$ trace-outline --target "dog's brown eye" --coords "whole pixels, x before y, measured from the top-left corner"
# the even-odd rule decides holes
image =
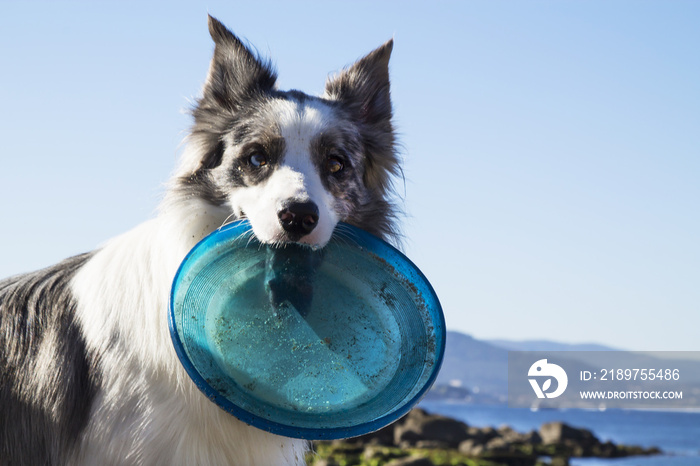
[[[249,161],[251,165],[257,168],[263,167],[264,166],[268,164],[268,160],[266,156],[260,153],[255,153],[249,157]]]
[[[339,159],[335,158],[329,158],[326,163],[326,167],[328,171],[332,174],[336,174],[343,170],[344,166],[344,165]]]

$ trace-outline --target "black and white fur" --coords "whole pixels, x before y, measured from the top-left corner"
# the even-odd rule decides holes
[[[328,80],[324,96],[314,97],[295,91],[276,90],[274,72],[216,19],[209,18],[209,28],[216,47],[202,95],[193,111],[194,123],[180,164],[169,185],[157,217],[116,238],[97,251],[72,258],[50,268],[0,281],[0,465],[257,465],[304,464],[305,441],[276,436],[244,424],[212,404],[187,377],[175,354],[167,326],[169,291],[177,267],[188,251],[204,236],[232,219],[249,218],[255,235],[264,243],[300,242],[319,247],[326,245],[338,221],[350,223],[386,239],[395,237],[395,207],[391,201],[392,178],[399,172],[392,121],[388,67],[392,40]]]

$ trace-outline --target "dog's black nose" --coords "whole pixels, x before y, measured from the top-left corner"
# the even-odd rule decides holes
[[[278,212],[278,216],[280,223],[285,231],[291,234],[301,236],[311,233],[317,225],[319,217],[319,211],[317,205],[312,202],[294,202],[289,204],[284,208]]]

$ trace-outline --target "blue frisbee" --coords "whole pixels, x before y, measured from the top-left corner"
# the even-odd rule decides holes
[[[172,287],[169,320],[171,336],[180,361],[199,389],[221,408],[250,425],[283,436],[308,439],[332,439],[354,437],[380,429],[406,414],[422,397],[435,380],[443,358],[446,331],[441,307],[434,290],[418,268],[396,249],[376,237],[353,226],[340,223],[327,247],[317,250],[294,244],[278,249],[257,242],[247,221],[232,223],[207,236],[191,250],[179,268]]]

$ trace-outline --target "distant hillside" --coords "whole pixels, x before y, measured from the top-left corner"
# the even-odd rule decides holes
[[[471,396],[470,401],[480,403],[505,403],[508,395],[508,351],[569,351],[573,350],[582,351],[592,351],[592,347],[602,350],[614,350],[598,345],[571,345],[553,342],[513,342],[505,340],[482,341],[465,334],[449,330],[447,334],[446,350],[442,368],[436,382],[434,396],[439,396],[444,393],[448,397],[451,392],[445,389],[446,386],[459,387],[468,390]]]
[[[510,351],[620,351],[620,348],[615,348],[593,343],[585,344],[570,344],[544,340],[514,341],[498,339],[484,340],[484,342]]]
[[[700,362],[681,358],[661,359],[642,353],[633,353],[597,344],[570,344],[548,341],[538,341],[478,340],[468,335],[450,330],[447,334],[445,358],[432,393],[432,397],[443,398],[462,399],[468,395],[471,402],[480,403],[503,403],[507,400],[508,390],[508,351],[522,351],[543,352],[546,358],[548,352],[567,351],[576,351],[562,360],[579,361],[577,368],[589,370],[600,370],[600,357],[589,352],[608,351],[616,351],[620,355],[606,355],[606,366],[618,368],[678,368],[686,383],[700,383]]]
[[[448,331],[447,335],[445,356],[442,368],[435,385],[449,385],[465,387],[472,394],[491,397],[500,402],[505,401],[507,394],[507,379],[508,351],[485,342],[477,340],[470,336],[458,332]]]
[[[671,367],[679,370],[683,375],[684,382],[700,382],[700,361],[695,357],[689,356],[687,352],[662,352],[652,353],[632,352],[625,350],[592,343],[588,344],[570,344],[544,340],[514,341],[495,339],[493,340],[484,340],[484,342],[509,351],[552,352],[558,351],[577,352],[568,357],[568,359],[577,360],[587,364],[594,364],[600,360],[598,356],[586,352],[612,351],[619,352],[619,357],[610,356],[609,363],[619,368],[641,368],[660,367],[667,368]]]

